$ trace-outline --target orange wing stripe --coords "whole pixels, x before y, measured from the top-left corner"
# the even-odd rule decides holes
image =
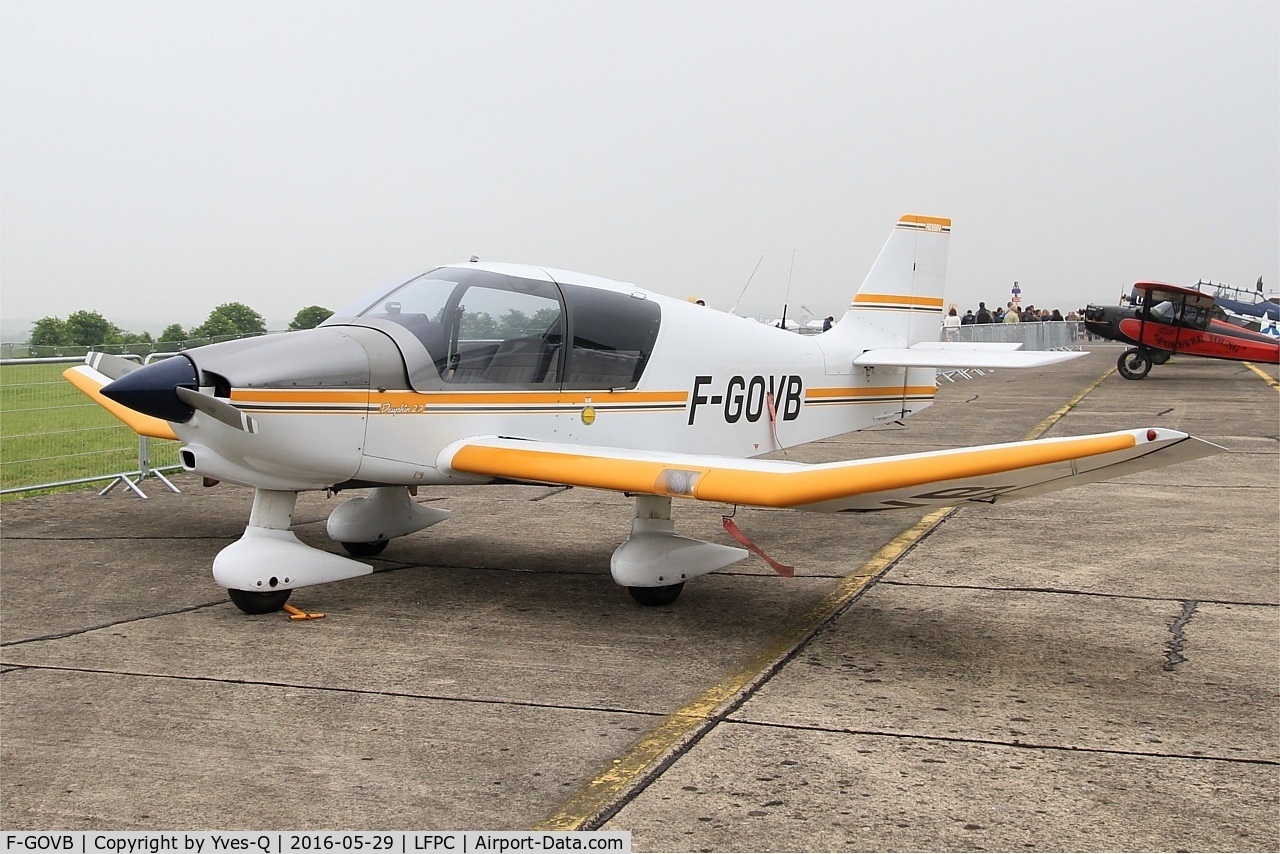
[[[997,448],[975,449],[913,459],[852,462],[836,467],[821,466],[784,471],[765,471],[614,458],[540,450],[466,446],[457,452],[449,465],[456,470],[483,475],[661,495],[681,495],[702,500],[784,508],[813,504],[845,497],[1028,468],[1133,448],[1136,442],[1131,434],[1115,434],[1053,443],[1017,444]]]

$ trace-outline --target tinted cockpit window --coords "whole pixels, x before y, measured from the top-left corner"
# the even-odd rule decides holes
[[[526,388],[615,389],[636,387],[646,367],[658,335],[661,313],[657,304],[640,295],[520,277],[465,267],[443,267],[361,300],[363,305],[338,321],[358,324],[365,321],[389,334],[400,346],[413,388],[424,391],[462,385]],[[566,330],[573,336],[566,349]]]
[[[569,355],[563,387],[570,389],[599,389],[632,388],[638,383],[652,351],[659,330],[661,311],[655,303],[640,296],[576,286],[566,285],[562,288],[570,306],[573,340]]]
[[[389,321],[407,329],[425,346],[442,381],[446,383],[540,386],[559,382],[564,321],[559,289],[552,283],[463,268],[442,268],[401,285],[359,315],[363,318]]]

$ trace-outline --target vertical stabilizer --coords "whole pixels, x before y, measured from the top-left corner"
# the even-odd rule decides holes
[[[868,342],[867,346],[886,346],[891,339],[896,344],[908,346],[926,340],[937,340],[943,315],[943,294],[951,219],[906,214],[901,217],[853,300],[845,317],[832,331],[844,328],[846,335],[858,327],[864,335],[872,331],[884,334],[884,342]],[[857,323],[844,323],[855,318]]]

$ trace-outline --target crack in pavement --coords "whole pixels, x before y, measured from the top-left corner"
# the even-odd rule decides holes
[[[276,688],[362,696],[385,697],[494,706],[504,706],[567,711],[579,711],[606,714],[627,714],[641,717],[660,718],[668,716],[668,712],[617,707],[538,702],[530,700],[440,695],[391,690],[319,685],[268,680],[156,673],[106,668],[35,664],[12,664],[0,663],[4,673],[13,670],[28,670],[110,676],[256,687]]]
[[[1181,615],[1169,626],[1172,637],[1166,645],[1166,661],[1162,666],[1165,671],[1173,671],[1176,666],[1188,661],[1182,654],[1186,644],[1185,629],[1188,623],[1195,613],[1199,602],[1195,600],[1183,600]]]
[[[1001,592],[1015,592],[1038,593],[1139,601],[1182,602],[1187,601],[1176,597],[1136,594],[1126,594],[1064,588],[1021,586],[948,584],[929,582],[898,581],[883,579],[879,583],[885,586],[914,587]],[[1194,604],[1205,604],[1230,606],[1280,608],[1280,603],[1272,602],[1237,600],[1197,599]]]
[[[746,726],[794,730],[799,731],[950,743],[995,746],[1035,750],[1089,753],[1096,754],[1222,762],[1238,764],[1280,766],[1280,760],[1249,758],[1134,750],[1115,748],[1091,747],[953,736],[945,736],[881,730],[862,730],[839,727],[830,727],[758,721],[729,717],[723,722]]]

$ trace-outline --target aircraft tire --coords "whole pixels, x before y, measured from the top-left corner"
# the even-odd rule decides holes
[[[385,539],[371,542],[342,542],[341,545],[351,556],[364,558],[376,556],[385,550],[390,541]]]
[[[1157,351],[1152,354],[1152,361],[1154,365],[1165,365],[1173,354],[1168,351]]]
[[[230,599],[243,613],[255,615],[271,613],[281,610],[290,596],[292,590],[288,589],[265,592],[249,591],[237,589],[229,589],[228,594]]]
[[[1117,362],[1117,370],[1126,380],[1141,380],[1149,373],[1152,367],[1152,358],[1148,353],[1140,349],[1134,348],[1126,351],[1120,356]]]
[[[635,601],[641,605],[651,607],[664,606],[672,603],[679,597],[685,582],[680,582],[676,584],[653,587],[627,587],[628,592]]]

